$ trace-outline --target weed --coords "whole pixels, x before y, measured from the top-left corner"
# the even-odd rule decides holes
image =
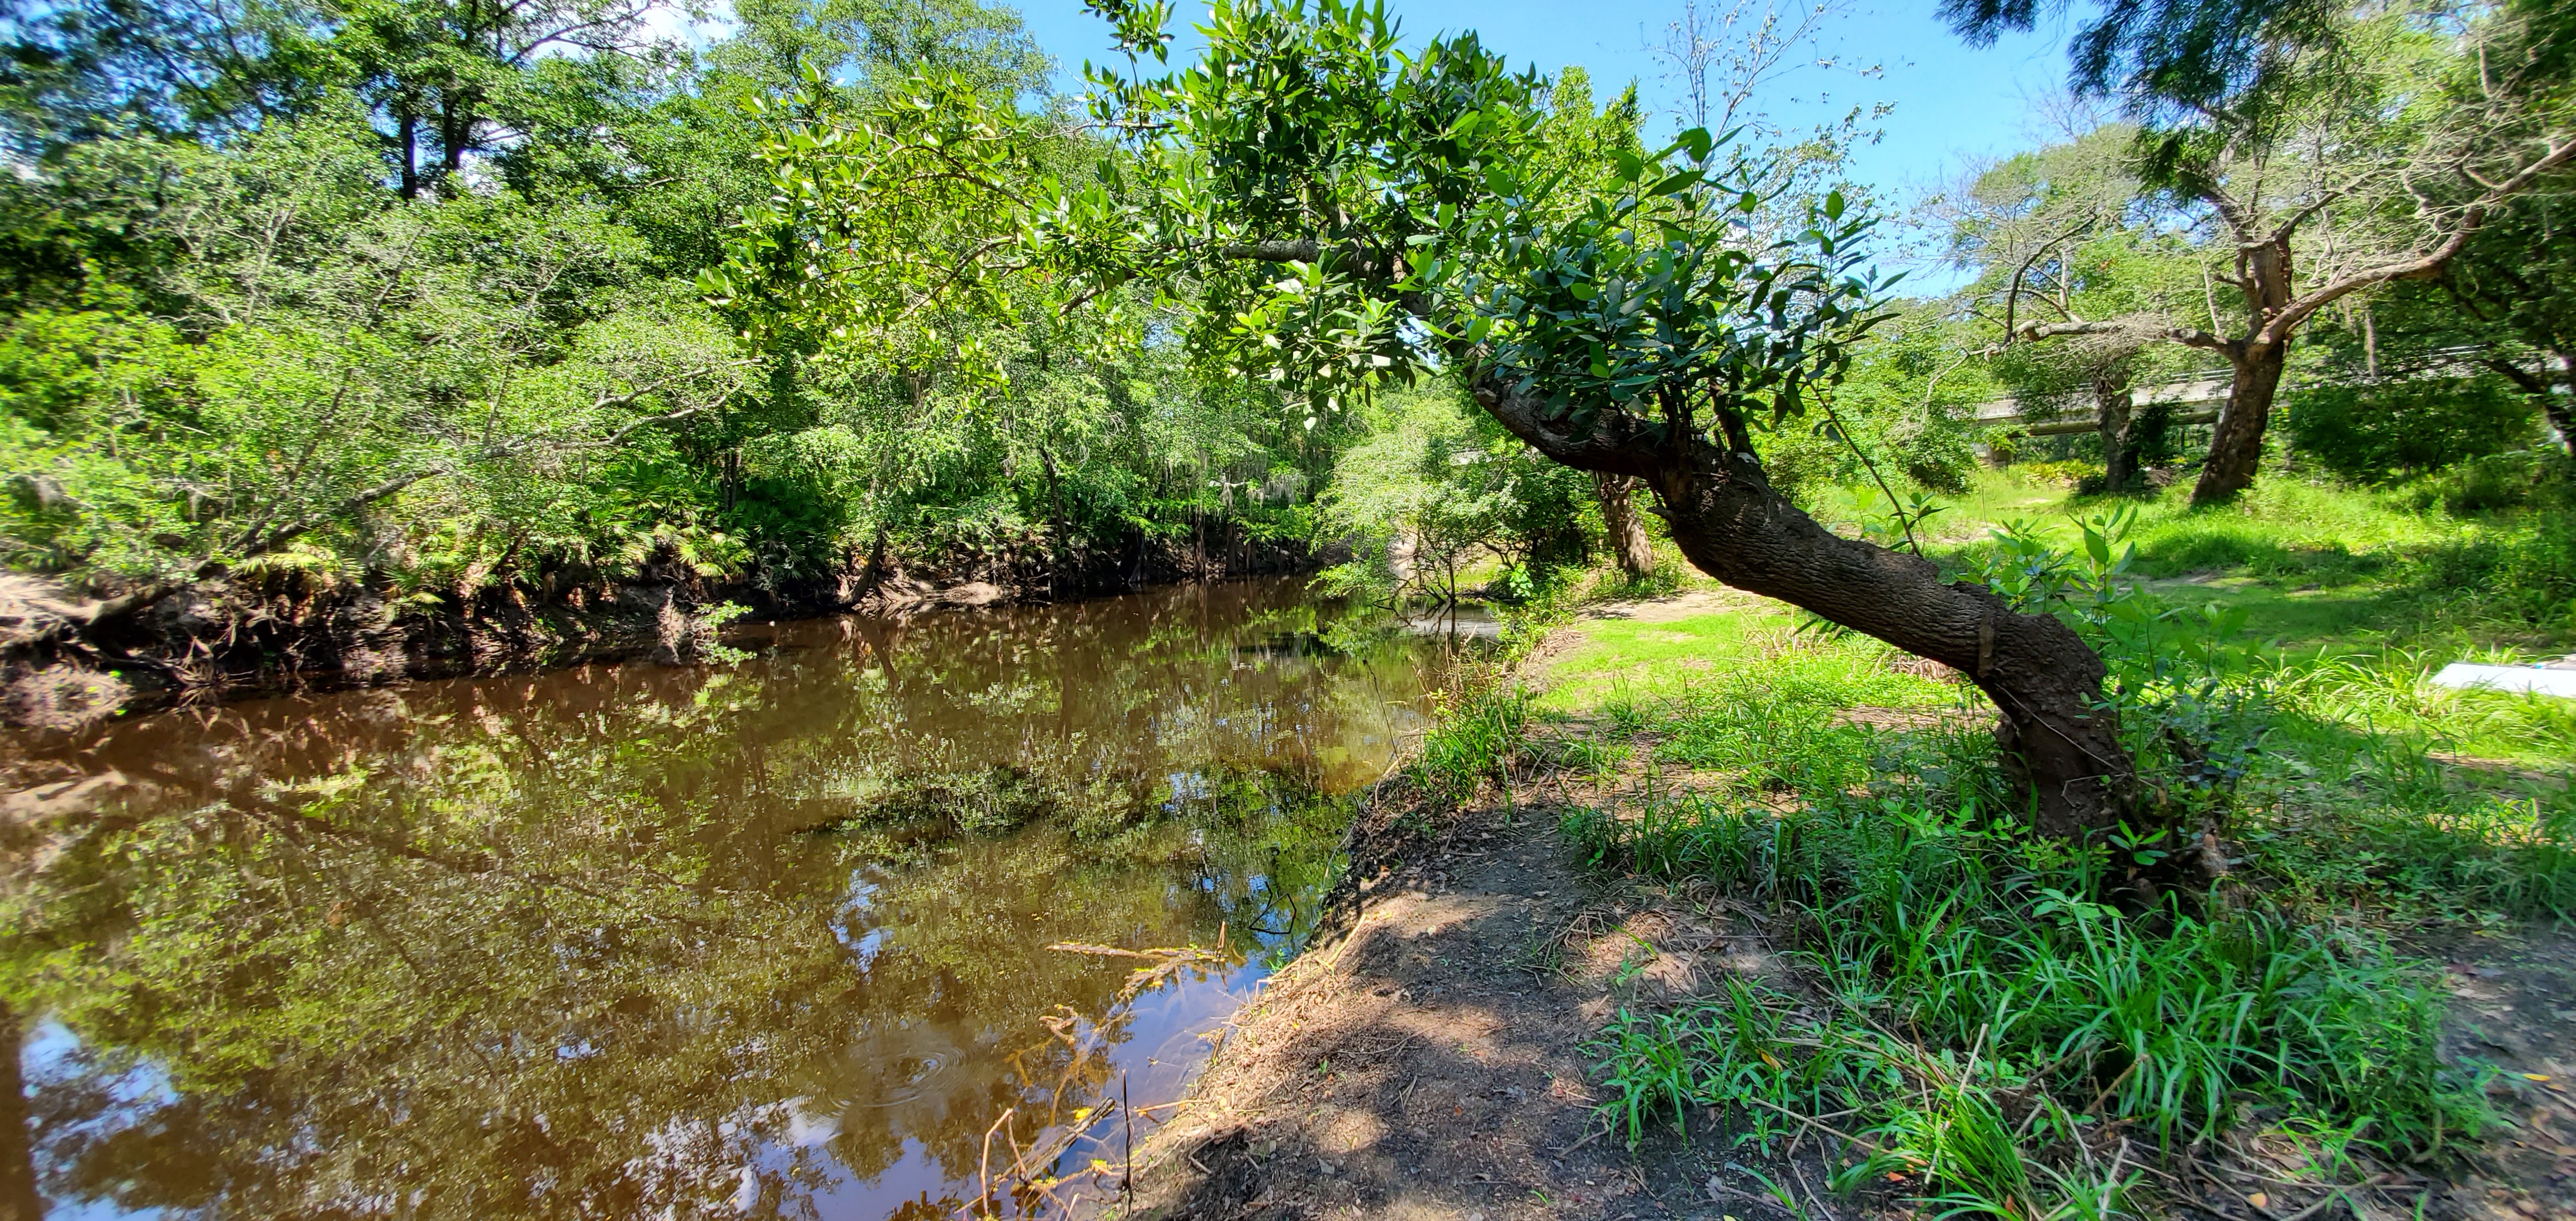
[[[2441,730],[2548,743],[2562,733],[2555,706],[2429,688],[2422,656],[2286,659],[2250,645],[2242,607],[2171,605],[2137,581],[2139,512],[2126,506],[2075,525],[2075,550],[2059,550],[2048,528],[2028,523],[2003,530],[1979,558],[1987,583],[2026,610],[2057,613],[2097,643],[2112,665],[2110,693],[2147,776],[2199,824],[2229,826],[2243,877],[2268,887],[2271,900],[2204,904],[2171,894],[2147,912],[2121,911],[2104,901],[2129,864],[2170,850],[2157,839],[2121,836],[2080,848],[2028,835],[1980,737],[1941,725],[1899,736],[1848,723],[1837,710],[1907,694],[1847,664],[1867,642],[1810,636],[1704,688],[1651,701],[1623,691],[1604,711],[1624,730],[1661,737],[1663,757],[1727,773],[1720,783],[1568,814],[1562,832],[1598,866],[1701,883],[1788,914],[1804,996],[1729,981],[1719,994],[1663,1012],[1621,1011],[1596,1044],[1610,1117],[1633,1142],[1656,1117],[1723,1107],[1738,1141],[1764,1145],[1823,1125],[1867,1154],[1835,1176],[1839,1188],[1890,1172],[1919,1182],[1934,1213],[2099,1219],[2129,1210],[2143,1173],[2122,1132],[2166,1155],[2229,1135],[2250,1116],[2332,1155],[2426,1156],[2491,1124],[2479,1073],[2443,1065],[2434,1046],[2444,995],[2435,972],[2364,928],[2312,918],[2358,893],[2452,912],[2567,913],[2576,901],[2576,808],[2561,785],[2462,781],[2430,757]]]
[[[2265,911],[2161,912],[2161,929],[2084,897],[2102,880],[2098,863],[2022,835],[2016,826],[1892,799],[1852,800],[1784,814],[1684,796],[1621,819],[1590,811],[1568,820],[1568,831],[1598,859],[1630,870],[1708,878],[1739,893],[1768,895],[1806,931],[1794,953],[1827,1005],[1730,978],[1716,996],[1661,1013],[1620,1012],[1596,1046],[1611,1120],[1634,1142],[1657,1114],[1682,1122],[1696,1106],[1730,1107],[1737,1141],[1764,1146],[1834,1115],[1870,1154],[1842,1184],[1889,1172],[1923,1176],[1938,1211],[2097,1218],[2120,1210],[2137,1177],[2087,1147],[2086,1129],[2116,1123],[2169,1151],[2228,1132],[2248,1101],[2318,1130],[2367,1131],[2373,1148],[2420,1156],[2488,1125],[2480,1078],[2447,1070],[2434,1054],[2443,994],[2434,975],[2365,932],[2299,923]]]
[[[1487,781],[1508,783],[1507,767],[1526,739],[1530,694],[1515,681],[1470,681],[1435,698],[1432,727],[1426,732],[1408,772],[1426,794],[1445,803],[1458,804],[1471,800]]]

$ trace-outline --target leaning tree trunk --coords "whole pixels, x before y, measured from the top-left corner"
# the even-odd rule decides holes
[[[2252,485],[2259,466],[2270,411],[2282,379],[2287,351],[2283,345],[2251,342],[2231,358],[2233,369],[2229,393],[2214,429],[2210,452],[2191,497],[2194,507],[2231,501]]]
[[[2093,386],[2099,421],[2098,425],[2105,453],[2105,491],[2116,494],[2128,490],[2135,475],[2135,445],[2131,435],[2133,396],[2129,380],[2126,376],[2097,379]]]
[[[1633,493],[1641,484],[1635,477],[1595,471],[1593,477],[1612,553],[1623,573],[1630,578],[1641,578],[1651,575],[1654,565],[1652,546],[1633,501]]]
[[[1605,411],[1581,438],[1551,422],[1543,401],[1494,378],[1474,383],[1474,396],[1501,424],[1553,460],[1582,469],[1639,477],[1657,490],[1676,543],[1696,568],[1730,585],[1775,598],[1964,672],[2002,711],[1998,737],[2007,764],[2028,787],[2037,831],[2058,837],[2089,840],[2113,829],[2130,811],[2136,770],[2100,697],[2106,665],[2074,631],[2052,616],[2018,613],[1982,584],[1945,582],[1931,561],[1832,534],[1771,487],[1757,459],[1741,444],[1724,449],[1693,438],[1664,441],[1624,415]]]

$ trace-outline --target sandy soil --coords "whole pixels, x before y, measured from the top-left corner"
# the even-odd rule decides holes
[[[1452,852],[1378,887],[1351,936],[1300,959],[1241,1019],[1187,1109],[1154,1140],[1137,1177],[1139,1215],[1178,1218],[1385,1218],[1391,1221],[1503,1221],[1527,1218],[1794,1218],[1746,1168],[1783,1185],[1817,1221],[1908,1215],[1885,1199],[1822,1197],[1825,1151],[1817,1141],[1769,1159],[1734,1145],[1711,1115],[1695,1115],[1687,1138],[1662,1123],[1634,1155],[1597,1120],[1587,1044],[1619,1004],[1649,1006],[1702,990],[1726,971],[1779,977],[1760,926],[1744,911],[1698,913],[1651,889],[1608,893],[1585,881],[1558,843],[1550,810],[1481,808],[1457,824]],[[2576,1219],[2576,936],[2538,929],[2465,947],[2449,970],[2458,995],[2444,1050],[2498,1065],[2492,1098],[2518,1126],[2435,1174],[2406,1173],[2363,1214],[2370,1221],[2424,1218]],[[2208,1190],[2170,1215],[2253,1221],[2355,1215],[2309,1191],[2275,1186],[2258,1204],[2245,1193]]]
[[[1558,843],[1552,810],[1480,808],[1456,824],[1449,848],[1414,875],[1392,874],[1372,894],[1349,937],[1300,959],[1245,1013],[1196,1093],[1197,1103],[1154,1142],[1158,1160],[1138,1176],[1146,1215],[1213,1218],[1370,1217],[1417,1219],[1695,1217],[1708,1211],[1707,1175],[1693,1158],[1635,1158],[1596,1121],[1585,1048],[1618,1003],[1694,991],[1731,956],[1726,923],[1675,919],[1647,895],[1610,897],[1585,886]]]

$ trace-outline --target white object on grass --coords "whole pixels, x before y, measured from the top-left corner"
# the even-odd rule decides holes
[[[2453,663],[2444,668],[2430,680],[2437,686],[2461,689],[2480,688],[2499,691],[2532,692],[2576,699],[2576,669],[2556,669]]]

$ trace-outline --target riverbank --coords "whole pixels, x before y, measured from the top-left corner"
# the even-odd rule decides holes
[[[99,605],[40,577],[0,573],[0,725],[71,730],[115,715],[290,691],[347,689],[408,680],[540,671],[574,664],[635,659],[678,665],[720,657],[725,626],[738,620],[787,621],[850,613],[902,616],[930,611],[1086,599],[1184,581],[1223,580],[1314,571],[1322,561],[1306,547],[1257,543],[1227,536],[1222,546],[1136,546],[1123,556],[1069,563],[1062,572],[1028,556],[897,565],[857,559],[831,573],[756,582],[702,574],[676,555],[659,555],[619,579],[588,570],[562,570],[444,590],[405,590],[377,581],[291,567],[212,577],[178,587],[129,613],[98,617]]]
[[[2375,1055],[2421,1066],[2454,1127],[2409,1150],[2401,1115],[2325,1134],[2282,1096],[2249,1088],[2210,1136],[2161,1152],[2150,1110],[2123,1118],[2114,1099],[2134,1073],[2104,1073],[2065,1109],[2082,1123],[2050,1137],[2041,1065],[2004,1069],[1994,1040],[1920,1034],[1882,1046],[1903,1084],[1866,1089],[1861,1107],[1827,1106],[1791,1083],[1837,1015],[1891,1022],[1912,984],[1824,970],[1864,944],[1819,945],[1819,908],[1795,900],[1785,861],[1771,883],[1732,879],[1706,838],[1751,819],[1805,839],[1804,817],[1845,791],[1892,794],[1982,738],[1991,713],[1937,669],[1858,643],[1799,634],[1783,607],[1705,587],[1665,599],[1597,608],[1534,649],[1516,677],[1529,690],[1527,730],[1506,753],[1509,778],[1448,806],[1409,790],[1384,795],[1355,835],[1365,889],[1341,936],[1320,940],[1242,1013],[1186,1108],[1138,1154],[1136,1214],[1161,1217],[1611,1218],[1937,1216],[1971,1199],[1940,1159],[1876,1162],[1905,1116],[1885,1108],[1952,1075],[1960,1104],[2013,1122],[1985,1196],[2029,1216],[2186,1215],[2269,1221],[2295,1216],[2576,1217],[2576,936],[2531,916],[2564,899],[2567,865],[2508,851],[2516,836],[2556,833],[2458,822],[2473,811],[2544,811],[2565,800],[2564,782],[2439,745],[2497,738],[2474,727],[2499,709],[2418,702],[2414,723],[2388,723],[2377,755],[2329,756],[2326,725],[2297,718],[2277,738],[2284,772],[2319,767],[2332,779],[2291,782],[2268,771],[2246,781],[2242,877],[2283,917],[2354,939],[2349,970],[2374,971]],[[2488,889],[2449,868],[2487,851]],[[2553,743],[2526,727],[2512,756],[2546,753]],[[2418,767],[2414,793],[2390,797],[2389,776]],[[2091,1169],[2091,1212],[2066,1183]],[[1849,1004],[1836,988],[1895,989]],[[2491,888],[2515,878],[2538,906]],[[2396,1025],[2419,1002],[2435,1019]],[[1403,851],[1368,847],[1391,832]]]
[[[0,1164],[32,1165],[56,1213],[137,1220],[175,1207],[260,1219],[337,1217],[345,1200],[428,1199],[441,1216],[538,1221],[573,1216],[952,1217],[1019,1156],[1056,1166],[1124,1156],[1124,1123],[1099,1124],[1103,1104],[1159,1116],[1204,1060],[1204,1040],[1313,929],[1353,800],[1415,735],[1461,648],[1285,578],[1170,585],[1119,597],[953,613],[736,624],[728,665],[613,664],[247,701],[116,720],[75,734],[0,732],[0,1006],[0,1055],[24,1066],[28,1124],[0,1124]]]

